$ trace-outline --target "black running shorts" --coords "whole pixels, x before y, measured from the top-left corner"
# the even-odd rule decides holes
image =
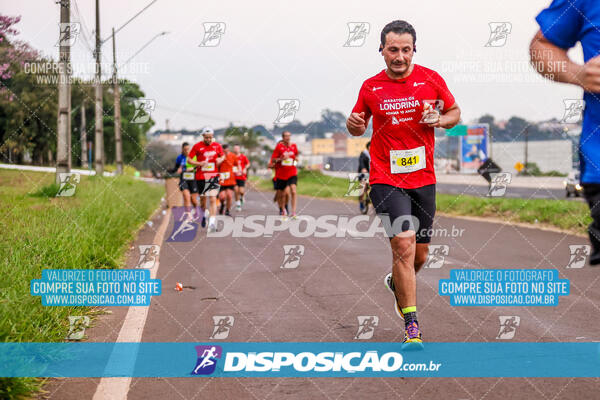
[[[277,179],[275,182],[275,189],[278,190],[284,190],[287,186],[292,185],[292,184],[297,185],[297,175],[293,176],[286,180]]]
[[[179,186],[180,191],[189,190],[192,194],[200,192],[198,190],[197,180],[190,180],[180,179]]]
[[[198,192],[201,196],[208,195],[212,196],[216,196],[216,193],[220,190],[220,186],[217,178],[212,178],[208,180],[198,180],[196,181],[198,188]]]
[[[236,179],[236,186],[241,187],[245,187],[245,184],[246,180],[242,179]]]
[[[436,206],[435,199],[436,192],[435,184],[429,185],[414,189],[405,189],[383,184],[375,184],[371,186],[370,197],[378,215],[381,219],[387,235],[391,238],[404,231],[412,230],[416,232],[416,243],[429,243],[431,239],[431,233]]]
[[[227,190],[233,190],[231,191],[235,190],[235,185],[227,185],[225,186],[220,186],[219,193],[224,191]]]

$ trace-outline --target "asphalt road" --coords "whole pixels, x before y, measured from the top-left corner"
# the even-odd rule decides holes
[[[153,298],[142,336],[143,342],[212,342],[213,316],[235,317],[226,341],[357,341],[358,316],[377,315],[380,321],[370,341],[401,342],[404,323],[394,314],[391,296],[383,286],[383,278],[390,270],[391,253],[387,238],[296,238],[286,231],[259,238],[208,237],[201,230],[194,241],[188,243],[162,242],[158,277],[163,281],[163,295]],[[488,222],[436,216],[434,228],[440,229],[431,243],[449,245],[449,253],[440,269],[423,269],[418,276],[418,303],[419,319],[425,342],[499,342],[500,316],[520,316],[520,322],[512,342],[600,341],[600,270],[588,266],[578,269],[566,269],[570,258],[569,245],[588,243],[586,238],[561,233]],[[214,378],[132,378],[128,399],[288,399],[585,399],[598,398],[600,378]],[[571,282],[571,295],[561,298],[558,307],[452,307],[446,297],[438,296],[438,279],[449,277],[449,268],[516,268],[555,268]],[[55,379],[48,387],[48,397],[54,399],[92,399],[99,379]],[[357,215],[354,203],[300,197],[299,215]],[[94,327],[85,331],[92,341],[115,341],[126,310],[114,308],[113,313],[100,318]],[[271,193],[248,193],[244,210],[237,215],[272,214],[276,212]],[[296,268],[282,268],[285,245],[304,245],[304,253]],[[162,218],[159,213],[152,227],[145,227],[135,244],[149,243]],[[172,290],[178,281],[189,287],[180,292]],[[134,265],[137,256],[135,248],[129,256],[128,265]],[[171,233],[173,221],[169,221],[166,237]]]
[[[541,199],[563,199],[577,201],[584,201],[582,197],[566,197],[564,189],[537,188],[533,187],[517,187],[508,185],[507,189],[504,197],[510,198]],[[462,194],[480,197],[484,197],[488,192],[488,187],[484,185],[470,185],[443,183],[438,182],[436,186],[438,193],[455,194]]]

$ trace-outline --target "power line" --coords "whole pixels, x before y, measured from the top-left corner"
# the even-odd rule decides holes
[[[168,32],[164,31],[156,35],[145,44],[134,54],[126,61],[117,68],[119,68],[123,67],[125,65],[130,62],[133,58],[143,50],[149,45],[157,38],[160,36],[162,36],[167,34],[171,32]]]
[[[102,41],[101,40],[101,44],[102,44],[112,38],[112,36],[118,32],[128,24],[139,15],[152,5],[159,0],[153,0],[153,1],[137,13],[126,22],[117,29],[108,37]]]
[[[84,40],[84,42],[89,51],[93,54],[93,48],[90,43],[91,43],[90,38],[92,35],[89,30],[85,21],[85,19],[81,13],[78,7],[77,1],[73,0],[73,3],[75,6],[74,10],[77,16],[82,28],[82,32]]]

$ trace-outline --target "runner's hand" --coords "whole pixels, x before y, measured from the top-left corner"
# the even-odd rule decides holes
[[[355,129],[365,128],[365,112],[360,112],[362,113],[352,113],[349,117],[347,122],[349,127],[351,127]]]
[[[424,108],[424,110],[422,114],[422,119],[423,121],[427,121],[427,125],[430,127],[439,127],[441,126],[440,122],[441,118],[440,113],[428,103],[425,103]]]
[[[579,71],[576,76],[576,83],[580,86],[587,92],[600,92],[600,55],[589,60],[583,65]]]

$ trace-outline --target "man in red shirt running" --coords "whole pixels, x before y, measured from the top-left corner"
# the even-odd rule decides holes
[[[236,182],[235,192],[236,206],[236,211],[241,211],[244,199],[245,189],[245,185],[247,178],[247,172],[250,166],[250,162],[245,154],[241,153],[240,145],[236,144],[233,148],[233,152],[238,158],[238,164],[234,167],[234,171]]]
[[[269,163],[269,168],[275,168],[275,187],[277,191],[277,198],[280,210],[280,215],[287,215],[285,207],[290,197],[291,199],[291,217],[296,219],[296,193],[297,179],[296,158],[298,154],[297,146],[291,142],[291,133],[285,130],[282,134],[282,141],[277,144],[274,150]]]
[[[238,162],[238,157],[233,152],[229,151],[229,145],[225,143],[222,147],[224,152],[224,159],[219,168],[220,178],[220,182],[219,199],[221,203],[219,214],[223,215],[225,209],[225,215],[229,216],[232,203],[234,190],[235,190],[236,180],[234,173],[234,169]]]
[[[215,223],[217,210],[216,199],[219,189],[219,175],[218,168],[224,159],[224,153],[221,145],[213,140],[214,132],[212,129],[207,127],[202,131],[203,141],[196,143],[192,148],[188,156],[187,162],[196,167],[196,178],[199,192],[201,196],[201,204],[204,214],[202,221],[202,227],[206,227],[206,220],[208,216],[209,229],[212,233],[216,228]],[[206,197],[209,197],[209,210],[206,206]]]
[[[381,33],[380,51],[384,58],[387,68],[364,82],[360,90],[357,102],[347,122],[348,131],[354,136],[363,135],[373,116],[373,132],[370,151],[371,156],[370,171],[371,199],[390,239],[393,256],[392,273],[385,277],[386,286],[394,293],[396,311],[405,321],[404,346],[422,347],[422,340],[416,312],[416,274],[427,260],[431,229],[435,212],[434,133],[434,127],[450,128],[456,125],[460,118],[460,110],[442,77],[433,70],[411,63],[415,51],[416,31],[408,22],[396,20],[386,25]]]

